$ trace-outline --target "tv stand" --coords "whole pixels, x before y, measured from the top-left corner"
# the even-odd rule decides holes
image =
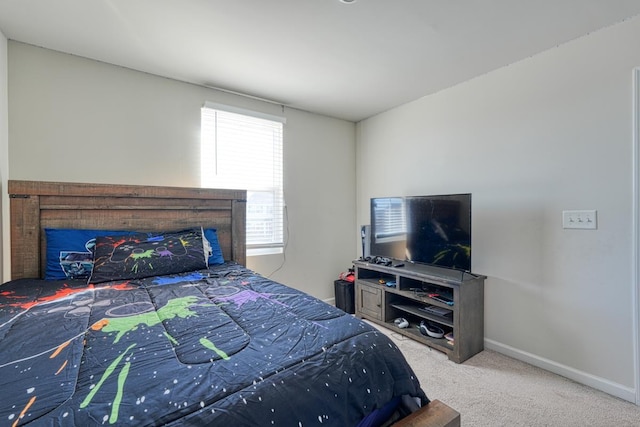
[[[386,327],[447,354],[450,360],[461,363],[484,349],[484,281],[486,277],[456,270],[392,260],[391,265],[383,265],[356,259],[354,263],[356,273],[355,292],[355,315]],[[420,333],[419,326],[422,321],[431,322],[445,331],[453,334],[453,340],[445,338],[434,338]],[[400,328],[393,321],[401,317],[407,319],[410,325],[406,328]],[[393,267],[402,263],[402,267]]]

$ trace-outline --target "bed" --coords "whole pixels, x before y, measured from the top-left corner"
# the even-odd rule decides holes
[[[459,414],[437,401],[430,402],[398,348],[384,335],[371,326],[318,299],[268,279],[245,268],[245,225],[246,195],[245,191],[167,187],[20,181],[10,181],[11,280],[0,287],[0,420],[7,425],[51,426],[74,425],[175,425],[292,426],[459,425]],[[50,252],[59,231],[106,230],[92,240],[91,255],[75,250]],[[72,239],[65,233],[62,242]]]

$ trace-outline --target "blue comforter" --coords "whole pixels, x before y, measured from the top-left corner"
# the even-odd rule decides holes
[[[129,281],[88,285],[83,282],[22,279],[0,285],[0,425],[170,425],[273,426],[356,425],[373,411],[400,396],[411,396],[423,403],[429,402],[401,352],[388,338],[365,323],[313,297],[260,276],[236,264],[227,264],[200,271]]]

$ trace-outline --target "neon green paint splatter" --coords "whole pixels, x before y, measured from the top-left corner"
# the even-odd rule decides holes
[[[184,318],[198,315],[188,307],[200,300],[195,295],[169,300],[166,305],[154,312],[148,312],[126,317],[103,319],[95,324],[105,323],[100,329],[104,332],[117,332],[114,343],[118,342],[127,332],[135,330],[142,324],[149,326],[154,326],[165,320],[177,317]],[[118,421],[119,410],[124,392],[124,387],[132,362],[126,362],[118,375],[116,395],[112,404],[112,408],[109,420],[109,424],[114,424]],[[91,390],[82,402],[80,408],[86,408],[105,382],[115,370],[124,357],[137,344],[133,343],[108,366],[97,384]],[[226,360],[230,359],[227,355],[208,340],[204,338],[200,340],[202,345],[213,350]],[[173,344],[178,345],[177,341],[165,331],[164,334]]]
[[[177,346],[178,345],[179,345],[178,341],[168,333],[165,331],[164,330],[164,334],[171,343]]]
[[[130,362],[126,362],[124,366],[118,376],[118,382],[117,392],[112,405],[112,409],[111,414],[109,420],[110,424],[116,423],[118,419],[119,410],[123,395],[124,384],[128,375],[131,364]]]
[[[134,253],[130,255],[131,257],[132,258],[136,260],[138,259],[147,258],[151,258],[153,253],[156,251],[154,249],[150,249],[140,253]]]
[[[197,313],[189,309],[189,306],[197,302],[198,298],[194,296],[185,297],[169,300],[166,305],[155,312],[151,311],[132,316],[106,319],[108,323],[102,328],[102,332],[118,332],[113,343],[117,343],[127,332],[134,331],[140,325],[154,326],[165,320],[177,317],[185,318],[197,315]]]
[[[225,360],[229,360],[229,356],[223,351],[217,348],[211,341],[206,338],[202,337],[199,341],[201,345],[216,352],[219,356]]]
[[[122,359],[128,351],[137,345],[135,343],[130,345],[127,349],[110,364],[105,371],[97,384],[89,393],[80,405],[80,409],[86,407],[91,401],[95,395],[99,390],[103,384],[107,379],[113,372]]]

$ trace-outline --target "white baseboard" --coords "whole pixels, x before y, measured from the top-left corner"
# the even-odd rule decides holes
[[[530,353],[526,352],[504,344],[485,338],[484,343],[486,348],[530,364],[556,374],[622,399],[626,400],[632,403],[636,404],[636,390],[611,381],[576,369]]]
[[[335,306],[335,296],[334,298],[324,299],[323,301],[327,303],[328,304]]]

